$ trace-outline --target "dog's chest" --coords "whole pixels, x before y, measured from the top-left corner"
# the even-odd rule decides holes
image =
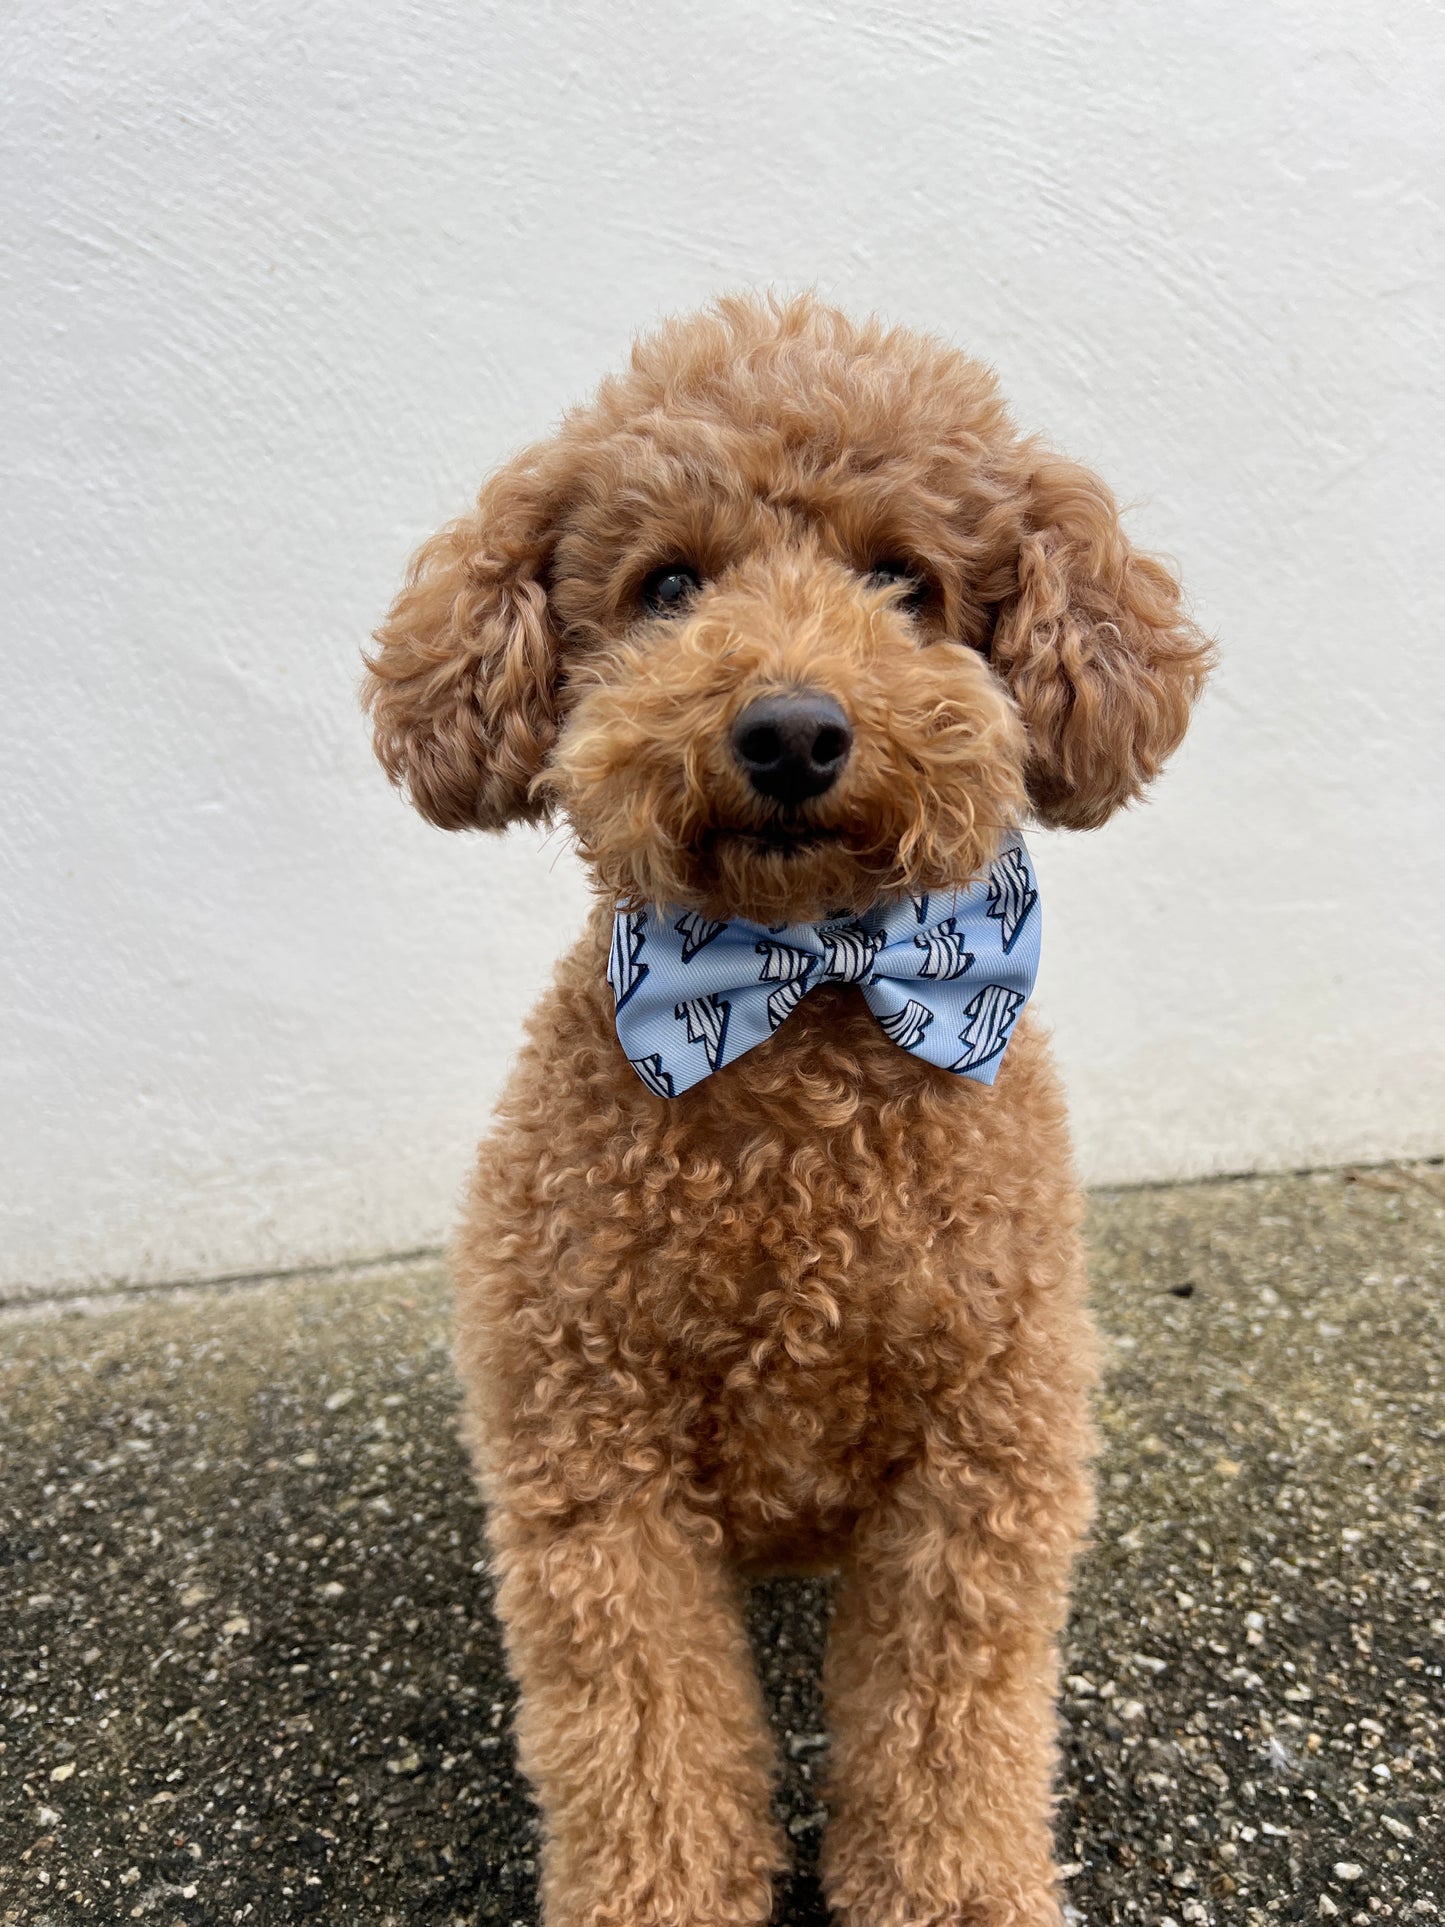
[[[458,1246],[459,1356],[478,1386],[479,1427],[551,1473],[573,1496],[660,1475],[724,1517],[740,1555],[757,1559],[840,1543],[858,1511],[1004,1351],[1050,1220],[1058,1220],[1070,1193],[1062,1113],[1037,1033],[1020,1023],[992,1090],[924,1064],[887,1039],[855,988],[830,985],[808,994],[769,1040],[673,1101],[646,1089],[621,1051],[595,953],[578,948],[534,1022],[530,1054],[481,1159]]]
[[[980,1090],[919,1064],[886,1039],[854,990],[814,992],[768,1044],[670,1109],[656,1158],[671,1175],[661,1188],[645,1285],[634,1300],[637,1330],[686,1412],[696,1476],[728,1510],[736,1533],[760,1540],[805,1521],[825,1534],[917,1440],[938,1384],[959,1371],[959,1353],[989,1314],[967,1254],[972,1212],[964,1148],[977,1133]]]

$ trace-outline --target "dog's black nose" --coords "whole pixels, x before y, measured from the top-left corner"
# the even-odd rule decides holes
[[[833,698],[815,690],[800,690],[791,694],[762,698],[744,709],[734,723],[731,740],[735,757],[755,791],[790,806],[826,792],[838,778],[851,750],[852,734],[845,712]]]

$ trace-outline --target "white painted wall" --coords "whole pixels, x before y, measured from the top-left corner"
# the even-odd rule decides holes
[[[583,886],[557,843],[448,839],[405,812],[374,770],[354,700],[359,648],[416,540],[621,354],[634,327],[731,285],[812,283],[844,303],[942,329],[996,361],[1022,420],[1099,467],[1137,508],[1137,534],[1178,557],[1227,667],[1154,806],[1096,837],[1040,847],[1052,902],[1042,1004],[1055,1022],[1088,1175],[1113,1180],[1445,1150],[1441,748],[1445,716],[1444,26],[1428,3],[892,4],[724,0],[555,6],[22,2],[7,16],[3,164],[3,857],[3,1279],[14,1286],[217,1273],[398,1249],[438,1239],[545,962],[580,919]]]

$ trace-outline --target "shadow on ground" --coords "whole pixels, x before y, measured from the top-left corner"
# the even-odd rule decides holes
[[[447,1922],[533,1922],[536,1822],[516,1776],[477,1508],[455,1440],[442,1275],[429,1266],[11,1313],[0,1359],[0,1922]],[[1082,1571],[1065,1670],[1067,1739],[1060,1835],[1071,1905],[1087,1923],[1445,1920],[1445,1298],[1445,1172],[1435,1166],[1101,1195],[1092,1204],[1095,1298],[1110,1344],[1098,1532]],[[797,1924],[824,1920],[814,1880],[824,1743],[815,1674],[829,1604],[825,1585],[774,1584],[754,1595],[753,1632],[787,1770],[779,1799],[802,1869],[776,1917]]]

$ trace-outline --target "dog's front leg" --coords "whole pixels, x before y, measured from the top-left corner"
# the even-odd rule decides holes
[[[834,1737],[831,1822],[823,1860],[828,1897],[840,1920],[854,1927],[1055,1927],[1061,1920],[1052,1848],[1052,1780],[1055,1761],[1055,1642],[1064,1610],[1068,1560],[1089,1508],[1082,1466],[1065,1451],[1056,1460],[962,1466],[943,1453],[906,1473],[863,1524],[838,1597],[825,1674]],[[1055,1406],[1064,1437],[1080,1433]]]
[[[770,1812],[772,1747],[734,1585],[716,1552],[645,1503],[625,1504],[559,1525],[522,1517],[495,1500],[489,1529],[500,1572],[498,1607],[521,1697],[516,1729],[521,1763],[537,1794],[544,1820],[542,1891],[546,1927],[736,1927],[768,1921],[772,1875],[784,1862]]]

